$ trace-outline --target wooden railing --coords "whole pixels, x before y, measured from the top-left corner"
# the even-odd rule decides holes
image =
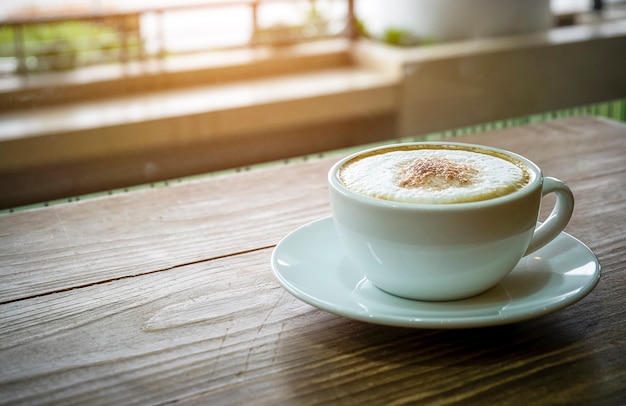
[[[183,52],[169,49],[166,44],[168,36],[164,22],[171,13],[202,11],[241,7],[249,7],[252,34],[249,40],[237,45],[227,45],[219,49],[253,47],[262,45],[277,46],[341,36],[352,38],[356,36],[354,5],[354,0],[346,0],[346,11],[343,21],[343,28],[337,32],[318,30],[313,35],[305,33],[302,25],[282,25],[263,27],[259,24],[259,12],[260,8],[271,3],[302,3],[310,5],[311,10],[315,11],[317,0],[238,0],[226,1],[222,0],[203,4],[167,6],[120,12],[103,12],[53,16],[39,16],[12,18],[0,22],[0,38],[5,38],[4,43],[0,43],[0,57],[15,59],[15,73],[27,74],[33,71],[70,69],[75,67],[108,62],[125,63],[129,61],[147,58],[162,58],[186,52],[205,52],[213,49],[195,49]],[[156,21],[156,35],[157,51],[152,53],[146,52],[141,24],[142,16],[153,15]],[[81,27],[74,29],[74,38],[64,33],[54,36],[51,28],[67,26],[69,24],[80,24],[84,27],[92,26],[98,32],[89,36],[89,30],[84,30],[85,37],[81,36]],[[39,35],[37,39],[27,38],[27,30],[46,29],[47,34]],[[62,29],[55,31],[68,31]]]

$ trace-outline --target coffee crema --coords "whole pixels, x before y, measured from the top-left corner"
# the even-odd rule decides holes
[[[376,150],[356,157],[343,164],[339,171],[339,179],[349,189],[360,194],[380,199],[401,202],[428,204],[446,204],[482,201],[506,195],[521,189],[532,180],[533,172],[522,162],[508,155],[493,151],[469,146],[429,144],[425,145],[408,145]]]

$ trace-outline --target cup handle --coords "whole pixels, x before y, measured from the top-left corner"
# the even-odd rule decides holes
[[[558,179],[549,177],[545,177],[543,182],[542,197],[550,193],[556,193],[556,202],[552,211],[546,220],[534,230],[533,237],[527,250],[524,255],[527,255],[535,251],[544,246],[558,236],[563,230],[569,221],[572,215],[574,206],[574,197],[569,187]]]

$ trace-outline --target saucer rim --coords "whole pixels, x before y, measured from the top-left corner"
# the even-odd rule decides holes
[[[271,265],[273,274],[281,286],[296,298],[314,307],[327,312],[350,319],[375,324],[399,327],[429,329],[454,329],[486,327],[513,323],[536,318],[555,312],[572,305],[585,297],[597,286],[602,272],[601,265],[595,253],[585,244],[575,237],[565,232],[561,232],[557,238],[564,238],[572,240],[576,245],[578,249],[584,249],[593,260],[594,270],[576,292],[568,295],[565,299],[539,308],[533,307],[529,310],[510,317],[498,315],[487,316],[483,315],[465,315],[457,317],[450,317],[418,316],[410,318],[406,316],[392,316],[386,315],[378,317],[372,314],[360,313],[338,303],[332,303],[317,297],[292,285],[279,270],[277,255],[285,242],[313,225],[327,223],[332,226],[332,216],[326,216],[301,225],[284,236],[274,248],[271,257]],[[464,300],[470,300],[481,297],[483,293]],[[394,296],[381,290],[381,293],[390,297]],[[546,245],[546,247],[556,243],[556,239]],[[421,301],[406,299],[416,303]],[[352,272],[361,272],[353,268]],[[338,253],[342,248],[336,248]],[[356,303],[352,299],[350,303]],[[427,303],[438,303],[436,302],[423,302]]]

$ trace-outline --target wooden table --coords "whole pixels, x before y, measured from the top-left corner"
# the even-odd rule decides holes
[[[151,189],[0,215],[0,403],[5,404],[235,404],[378,404],[433,403],[625,405],[626,397],[626,125],[589,117],[577,117],[462,137],[461,141],[499,146],[526,155],[540,165],[548,175],[567,181],[576,196],[576,210],[566,231],[588,245],[597,255],[604,270],[599,284],[587,297],[561,311],[516,324],[464,330],[432,330],[389,327],[355,321],[318,310],[289,295],[276,281],[270,268],[270,255],[279,240],[298,226],[330,214],[325,174],[337,156],[226,175]]]

